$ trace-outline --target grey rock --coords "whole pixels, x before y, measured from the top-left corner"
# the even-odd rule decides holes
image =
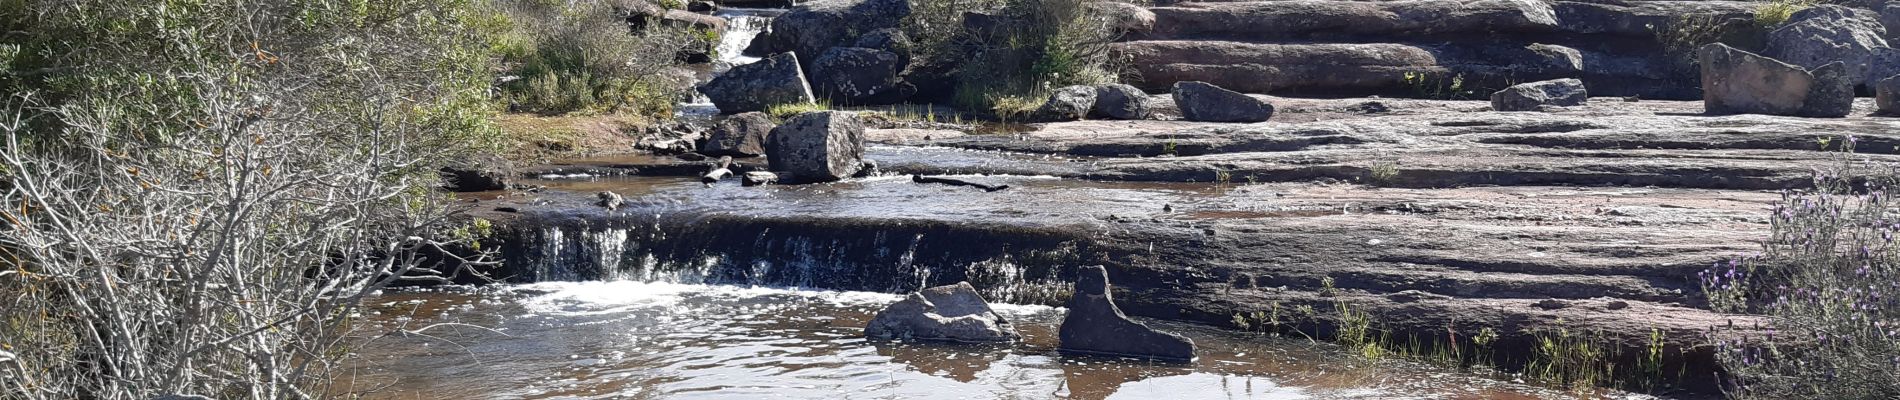
[[[859,37],[850,47],[868,48],[885,51],[897,55],[899,63],[898,69],[900,72],[908,65],[912,54],[912,41],[901,30],[893,28],[886,28],[867,33]]]
[[[1148,94],[1131,85],[1121,84],[1109,84],[1094,87],[1096,92],[1094,106],[1089,113],[1089,117],[1101,119],[1128,120],[1142,120],[1150,118],[1152,113],[1148,105]]]
[[[707,96],[722,113],[733,114],[765,110],[772,105],[812,103],[814,99],[811,89],[799,67],[799,58],[793,53],[779,53],[753,63],[734,67],[697,89]]]
[[[1840,62],[1828,64],[1812,71],[1793,65],[1717,43],[1699,49],[1698,56],[1701,68],[1705,108],[1709,114],[1740,114],[1744,113],[1814,117],[1843,117],[1851,111],[1853,96],[1853,82]]]
[[[1544,106],[1583,106],[1587,101],[1587,90],[1581,80],[1571,78],[1561,79],[1519,84],[1494,93],[1491,97],[1492,108],[1497,111],[1535,111],[1542,110]]]
[[[1845,63],[1845,72],[1857,84],[1869,86],[1889,75],[1875,76],[1871,65],[1876,50],[1889,47],[1885,37],[1887,33],[1879,20],[1879,15],[1870,11],[1835,5],[1817,5],[1794,13],[1787,22],[1769,33],[1767,46],[1763,54],[1784,62],[1812,70],[1834,62]]]
[[[756,186],[776,183],[779,179],[778,175],[772,172],[766,171],[751,171],[743,174],[741,181],[743,186]]]
[[[1271,118],[1274,112],[1274,107],[1265,101],[1207,83],[1196,81],[1174,83],[1172,94],[1175,103],[1186,120],[1206,122],[1263,122]]]
[[[850,105],[889,103],[901,100],[890,94],[899,88],[901,67],[899,57],[891,52],[869,48],[853,47],[835,47],[826,51],[815,61],[812,75],[812,87],[816,95],[836,103]]]
[[[1876,103],[1880,114],[1892,116],[1900,116],[1900,75],[1896,75],[1882,80],[1875,85]]]
[[[699,153],[710,156],[755,157],[765,155],[765,143],[771,132],[776,126],[768,115],[761,112],[748,112],[727,117],[718,122],[707,137],[705,146],[700,149]]]
[[[969,342],[1005,342],[1019,339],[1020,335],[1006,319],[992,310],[987,303],[968,282],[929,288],[915,293],[879,312],[865,327],[866,337],[890,339],[897,338],[925,340]]]
[[[1289,0],[1265,2],[1208,2],[1189,7],[1157,7],[1151,9],[1155,16],[1153,38],[1243,37],[1253,40],[1305,38],[1317,34],[1397,37],[1465,33],[1497,34],[1554,32],[1558,26],[1556,15],[1549,2],[1509,0],[1450,0],[1365,2],[1321,0]]]
[[[1879,13],[1878,18],[1880,23],[1887,31],[1887,36],[1885,37],[1890,43],[1895,40],[1900,40],[1900,3],[1889,3],[1878,10]]]
[[[1093,86],[1067,86],[1056,90],[1035,112],[1035,119],[1039,121],[1051,122],[1056,121],[1072,121],[1079,120],[1087,116],[1096,103],[1097,93]]]
[[[803,114],[793,117],[771,132],[766,150],[770,170],[797,177],[799,182],[824,182],[840,180],[851,176],[862,167],[864,150],[864,125],[854,112],[822,111]]]
[[[508,189],[512,183],[516,174],[511,162],[496,155],[481,155],[443,167],[440,171],[444,189],[455,192],[476,192]]]
[[[769,54],[783,52],[794,52],[807,57],[814,57],[833,47],[849,46],[858,39],[859,35],[887,28],[894,28],[911,13],[910,0],[818,0],[802,4],[773,19],[767,31],[760,34],[746,51],[747,54]],[[814,67],[806,71],[816,71]]]
[[[1114,303],[1105,268],[1100,266],[1078,268],[1078,276],[1073,297],[1066,304],[1068,312],[1059,330],[1060,346],[1061,351],[1150,358],[1166,360],[1191,360],[1195,358],[1195,346],[1191,339],[1175,334],[1159,331],[1128,318]]]

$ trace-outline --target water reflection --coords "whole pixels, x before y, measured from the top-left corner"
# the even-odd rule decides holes
[[[371,399],[444,398],[577,398],[600,399],[637,398],[1057,398],[1084,399],[1225,398],[1249,399],[1348,398],[1551,398],[1553,393],[1459,374],[1407,366],[1369,365],[1308,345],[1234,334],[1192,325],[1161,324],[1194,338],[1203,348],[1203,358],[1193,363],[1156,363],[1113,358],[1061,356],[1055,352],[1055,329],[1064,311],[1048,307],[1000,306],[998,311],[1016,322],[1026,339],[1020,344],[980,346],[871,341],[861,338],[861,327],[878,308],[899,298],[888,294],[625,282],[525,284],[500,288],[386,294],[377,299],[362,333],[421,329],[426,335],[392,335],[362,342],[338,395],[358,394]]]

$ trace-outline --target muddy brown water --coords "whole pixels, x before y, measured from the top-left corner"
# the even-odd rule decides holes
[[[1566,393],[1395,360],[1373,361],[1346,355],[1326,345],[1154,320],[1150,324],[1190,336],[1201,348],[1201,358],[1191,363],[1157,363],[1128,359],[1066,356],[1054,351],[1061,307],[999,305],[999,312],[1017,323],[1026,339],[1015,345],[952,345],[872,341],[861,338],[862,326],[879,308],[900,298],[891,294],[620,281],[616,282],[570,282],[389,292],[374,299],[339,393],[370,399],[644,399],[648,398],[821,399],[1520,399],[1566,398]],[[372,335],[407,329],[419,334]]]

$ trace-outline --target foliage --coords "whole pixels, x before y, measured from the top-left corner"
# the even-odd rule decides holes
[[[322,396],[359,299],[387,285],[433,271],[419,253],[436,251],[451,212],[440,194],[436,168],[493,142],[489,88],[494,72],[482,11],[468,0],[68,0],[56,2],[0,0],[1,47],[9,54],[0,82],[9,92],[0,131],[0,255],[0,362],[0,398],[150,399],[165,394],[195,394],[218,398],[307,398]]]
[[[614,7],[601,0],[559,2],[499,0],[489,6],[505,17],[499,23],[506,28],[495,40],[495,46],[505,68],[502,89],[507,100],[519,111],[555,115],[580,111],[603,112],[629,112],[652,116],[670,115],[674,104],[690,89],[688,79],[667,73],[681,63],[676,55],[685,49],[717,42],[717,36],[689,28],[677,28],[655,23],[643,32],[629,33],[628,25]]]
[[[941,2],[919,2],[904,25],[907,35],[915,40],[919,64],[943,63],[947,60],[958,66],[953,76],[956,83],[954,103],[961,108],[1011,113],[1025,109],[1019,103],[1031,100],[1040,105],[1051,89],[1073,85],[1086,85],[1113,82],[1117,76],[1109,70],[1109,44],[1118,39],[1107,17],[1090,6],[1091,0],[953,0]],[[983,12],[1000,22],[985,32],[967,30],[963,21],[965,12]]]
[[[1816,171],[1813,190],[1785,191],[1771,216],[1772,229],[1761,254],[1715,264],[1699,275],[1713,308],[1723,312],[1766,315],[1766,323],[1727,327],[1717,331],[1720,362],[1736,376],[1732,387],[1741,398],[1900,398],[1900,331],[1900,261],[1900,247],[1893,242],[1900,228],[1893,190],[1899,182],[1893,166],[1860,159],[1852,151],[1858,140],[1850,136],[1838,142],[1842,161],[1838,166]]]
[[[1762,3],[1755,11],[1755,20],[1757,25],[1763,28],[1770,29],[1777,27],[1786,21],[1795,13],[1818,4],[1818,0],[1772,0]]]
[[[805,113],[832,110],[829,102],[822,99],[816,102],[775,104],[768,107],[765,113],[776,119],[783,120]]]

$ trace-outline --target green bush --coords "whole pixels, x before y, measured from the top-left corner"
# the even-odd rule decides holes
[[[599,0],[582,0],[573,2],[505,1],[494,4],[505,18],[506,31],[495,40],[505,70],[502,87],[507,101],[518,111],[555,115],[576,112],[630,112],[652,116],[670,115],[673,106],[689,89],[690,82],[668,72],[680,64],[676,56],[681,50],[716,37],[684,28],[669,27],[655,24],[643,32],[630,32],[627,24],[612,6]]]
[[[1723,313],[1765,315],[1765,324],[1742,323],[1714,330],[1719,360],[1732,377],[1731,388],[1737,397],[1770,399],[1791,398],[1857,399],[1900,398],[1900,330],[1900,246],[1894,242],[1900,234],[1900,220],[1894,190],[1900,189],[1900,176],[1891,166],[1861,159],[1851,152],[1857,140],[1851,136],[1839,141],[1823,140],[1822,147],[1844,148],[1842,165],[1816,172],[1813,189],[1786,191],[1770,217],[1772,227],[1761,254],[1715,264],[1699,276],[1712,308]]]
[[[958,66],[951,76],[956,82],[953,101],[958,107],[1001,114],[1020,110],[1019,98],[1045,98],[1051,89],[1072,85],[1114,82],[1116,75],[1109,70],[1108,45],[1117,39],[1106,17],[1089,6],[1090,0],[956,0],[940,2],[920,2],[904,25],[908,35],[916,40],[921,65],[953,58]],[[993,32],[968,32],[962,23],[964,12],[986,12],[1003,21]]]

